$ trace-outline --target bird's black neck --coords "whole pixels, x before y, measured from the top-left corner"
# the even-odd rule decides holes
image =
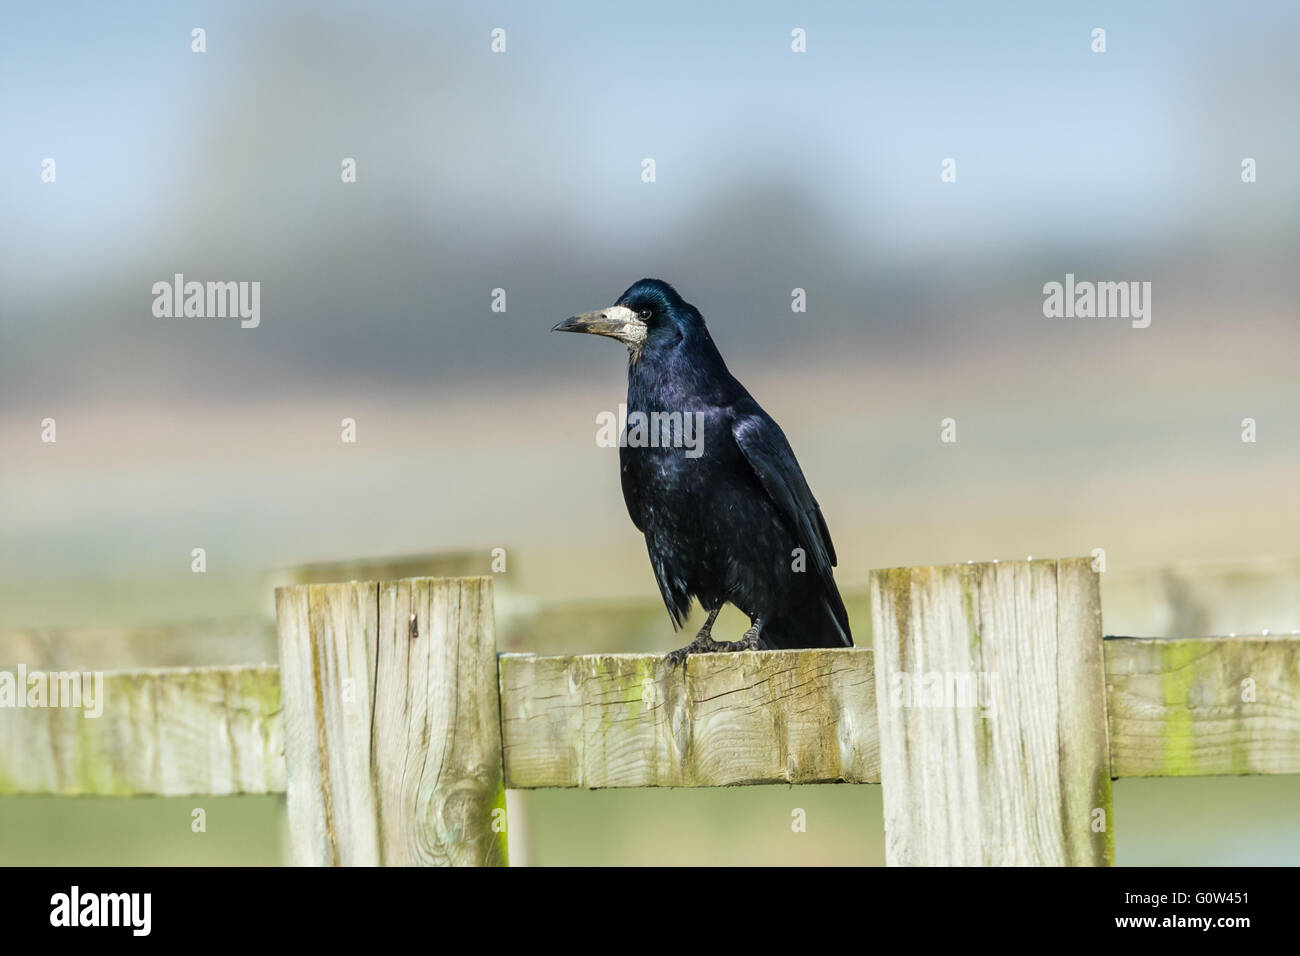
[[[706,329],[693,330],[672,343],[652,343],[628,363],[628,409],[659,410],[676,410],[701,404],[729,405],[746,392],[732,375]]]

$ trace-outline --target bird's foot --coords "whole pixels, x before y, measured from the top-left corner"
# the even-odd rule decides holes
[[[718,642],[712,640],[709,630],[707,628],[701,630],[695,639],[690,643],[665,655],[663,661],[671,667],[683,664],[690,653],[708,653],[718,646]]]
[[[690,644],[671,652],[664,657],[663,661],[671,667],[684,663],[689,654],[738,652],[758,649],[759,631],[757,627],[751,627],[738,642],[713,641],[708,630],[702,630]]]

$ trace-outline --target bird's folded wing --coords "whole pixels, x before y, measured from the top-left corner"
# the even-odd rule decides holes
[[[732,424],[732,435],[769,496],[789,521],[800,543],[804,547],[813,566],[822,577],[833,581],[832,570],[837,560],[828,528],[788,442],[778,425],[763,413],[751,413],[738,416]]]

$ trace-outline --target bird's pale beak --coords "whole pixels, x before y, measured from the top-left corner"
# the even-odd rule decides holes
[[[646,335],[647,326],[632,309],[621,306],[613,306],[608,308],[573,316],[555,325],[551,330],[596,334],[615,338],[632,347],[639,345]]]

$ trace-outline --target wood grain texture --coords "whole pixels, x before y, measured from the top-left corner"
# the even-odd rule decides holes
[[[1227,638],[1175,639],[1110,638],[1104,641],[1109,703],[1112,775],[1125,777],[1300,773],[1300,638],[1251,636]]]
[[[668,668],[657,655],[598,655],[578,657],[501,656],[502,722],[508,788],[570,787],[698,787],[769,783],[880,782],[871,651],[866,648],[828,650],[774,651],[692,656],[683,668]]]
[[[285,785],[278,667],[101,672],[102,702],[82,697],[82,707],[0,707],[0,794],[118,795],[261,794],[283,791]],[[13,685],[27,694],[34,671],[20,681],[17,669],[9,668]],[[84,678],[86,688],[95,686],[93,674]],[[88,716],[103,703],[100,717]]]
[[[762,652],[744,660],[721,656],[691,660],[687,678],[659,675],[657,657],[636,655],[547,658],[503,654],[500,664],[507,772],[510,787],[712,786],[748,783],[881,782],[874,675],[868,648],[827,651]],[[0,793],[130,795],[280,793],[286,786],[278,667],[149,670],[105,675],[104,716],[90,720],[69,709],[0,707]],[[1105,640],[1112,777],[1300,773],[1300,639],[1248,637],[1169,640],[1118,638]],[[1062,705],[1061,732],[1097,735],[1095,718],[1071,717]],[[683,712],[675,719],[655,701],[671,701]],[[1245,679],[1253,680],[1254,701],[1243,700]],[[1066,755],[1064,780],[1076,779]],[[355,691],[373,700],[363,681]],[[481,707],[476,720],[491,719]],[[355,745],[370,747],[363,734]]]
[[[314,865],[498,865],[506,863],[499,707],[490,578],[414,579],[400,581],[300,586],[276,590],[285,704],[285,733],[291,839],[297,861]]]
[[[1086,558],[900,569],[872,572],[872,586],[887,862],[893,865],[1107,865],[1113,861],[1109,764],[1097,578]]]

